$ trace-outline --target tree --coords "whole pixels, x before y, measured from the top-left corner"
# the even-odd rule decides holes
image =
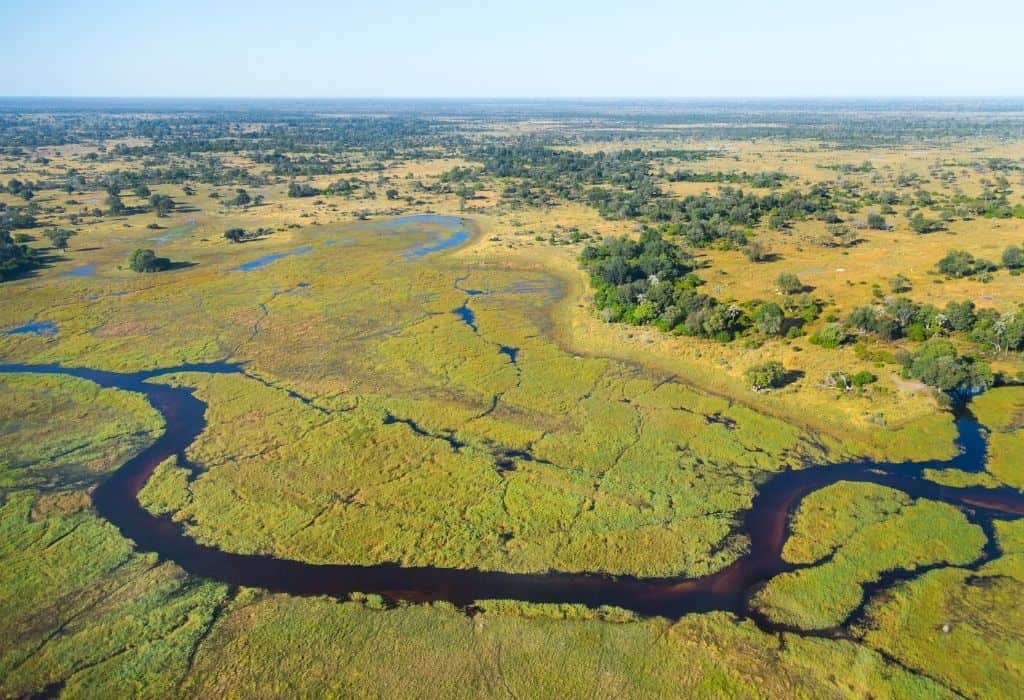
[[[799,293],[803,290],[804,285],[794,273],[782,273],[776,278],[776,283],[780,291],[788,295]]]
[[[889,282],[890,289],[895,293],[901,293],[909,291],[911,287],[910,281],[902,275],[898,275],[895,277],[890,279]]]
[[[75,235],[75,233],[66,229],[60,228],[51,228],[44,232],[44,236],[48,239],[53,247],[66,251],[69,239]]]
[[[0,280],[5,280],[15,276],[38,265],[38,261],[33,250],[29,246],[15,242],[8,231],[0,229]]]
[[[763,333],[770,336],[778,335],[781,331],[784,318],[783,310],[776,303],[767,303],[761,305],[754,314],[754,322],[758,329]]]
[[[246,190],[242,188],[237,188],[235,197],[228,203],[234,206],[246,207],[253,201]]]
[[[234,243],[238,243],[244,241],[246,237],[246,233],[244,229],[238,228],[231,228],[223,234],[226,239]]]
[[[752,240],[744,247],[743,251],[750,262],[761,262],[771,258],[771,253],[765,244],[757,240]]]
[[[139,273],[145,273],[162,271],[170,268],[170,259],[156,256],[153,250],[149,249],[136,249],[129,258],[129,266],[132,271]]]
[[[944,310],[944,314],[947,324],[955,331],[963,332],[971,329],[974,325],[977,319],[974,301],[966,300],[963,302],[949,301]]]
[[[888,230],[888,225],[885,218],[879,213],[875,212],[870,212],[867,217],[867,227],[874,230]]]
[[[399,198],[400,194],[398,190],[394,188],[388,188],[385,193],[388,200],[396,200]]]
[[[137,197],[144,199],[149,198],[152,193],[150,189],[147,185],[143,184],[139,184],[134,190]]]
[[[253,204],[256,206],[260,206],[264,203],[265,199],[265,195],[261,193],[257,193],[253,198]]]
[[[119,215],[124,213],[126,209],[119,195],[115,192],[109,192],[105,200],[105,203],[111,215]]]
[[[983,390],[991,386],[994,380],[991,369],[986,364],[971,357],[959,356],[953,344],[946,339],[932,339],[925,341],[912,355],[903,358],[906,374],[943,391],[954,393],[966,393]]]
[[[294,198],[312,197],[318,194],[317,190],[310,185],[305,183],[301,184],[294,182],[289,183],[288,196]]]
[[[770,361],[765,363],[751,366],[745,371],[745,377],[753,390],[759,391],[780,386],[786,375],[784,366],[779,361]]]
[[[175,205],[173,199],[168,196],[160,194],[153,194],[150,198],[150,205],[151,207],[158,217],[165,217],[174,209]]]
[[[959,278],[970,276],[975,273],[976,265],[975,259],[969,252],[958,250],[950,250],[937,264],[937,269],[944,274],[950,277]]]
[[[1014,270],[1024,269],[1024,247],[1010,245],[1002,252],[1002,260],[1003,264],[1007,269]]]

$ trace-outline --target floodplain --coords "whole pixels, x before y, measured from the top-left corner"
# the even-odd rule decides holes
[[[0,695],[419,695],[424,685],[451,696],[1012,697],[1024,678],[1021,623],[1024,402],[1024,286],[1013,250],[1024,244],[1024,116],[985,112],[939,119],[903,106],[878,106],[838,134],[825,106],[763,107],[775,128],[737,109],[692,116],[682,107],[642,118],[622,106],[596,116],[445,111],[415,119],[357,104],[338,106],[335,120],[296,108],[286,139],[263,113],[140,114],[122,107],[51,115],[4,104],[0,225],[10,239],[0,315],[0,506],[3,633]]]

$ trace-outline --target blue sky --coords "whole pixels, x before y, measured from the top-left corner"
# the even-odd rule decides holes
[[[321,97],[537,97],[930,96],[961,95],[1024,96],[1024,3],[1019,0],[933,1],[905,0],[843,2],[717,0],[708,2],[570,2],[525,0],[504,2],[373,0],[330,2],[274,2],[222,0],[159,2],[112,0],[0,0],[0,95],[64,96]]]

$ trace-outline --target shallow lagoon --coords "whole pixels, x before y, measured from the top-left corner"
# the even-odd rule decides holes
[[[42,321],[38,322],[31,322],[6,330],[5,335],[32,334],[42,336],[52,336],[57,334],[58,328],[54,322],[50,321]]]

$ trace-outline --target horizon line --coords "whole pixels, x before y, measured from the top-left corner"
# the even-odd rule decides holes
[[[409,96],[387,95],[352,96],[309,96],[295,95],[283,96],[261,95],[98,95],[0,95],[0,100],[43,99],[89,100],[98,99],[126,100],[131,99],[172,100],[382,100],[405,101],[432,100],[461,101],[475,100],[494,101],[520,100],[537,101],[565,101],[569,100],[592,101],[687,101],[710,100],[847,100],[852,99],[873,100],[892,99],[901,100],[918,99],[925,100],[952,99],[971,100],[1024,100],[1024,94],[1001,95],[967,94],[882,94],[754,95],[697,95],[663,96],[585,95],[563,96],[535,95],[487,96]]]

